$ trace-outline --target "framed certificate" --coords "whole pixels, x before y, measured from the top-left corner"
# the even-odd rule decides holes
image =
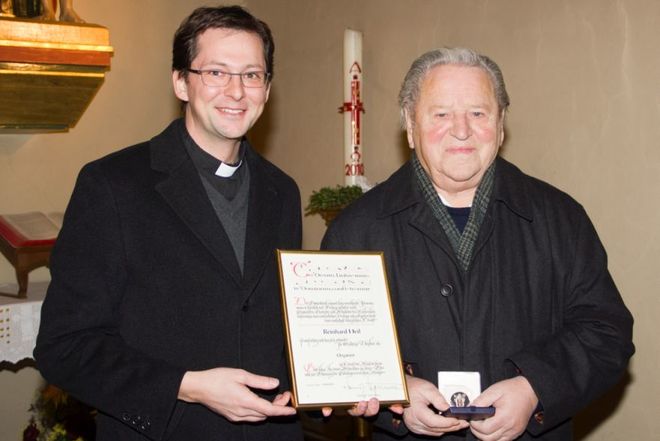
[[[376,397],[382,404],[407,403],[408,398],[382,253],[356,253],[277,250],[280,271],[282,304],[288,352],[294,408],[349,407],[360,401]]]

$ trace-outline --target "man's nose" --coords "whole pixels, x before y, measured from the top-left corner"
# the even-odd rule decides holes
[[[451,135],[460,140],[465,140],[469,138],[472,133],[470,125],[468,119],[467,114],[463,113],[458,113],[453,116],[452,122]]]
[[[236,100],[240,100],[244,95],[244,86],[241,79],[240,75],[232,75],[229,82],[225,87],[224,92],[225,95],[231,97]]]

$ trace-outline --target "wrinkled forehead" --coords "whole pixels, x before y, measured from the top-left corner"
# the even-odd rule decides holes
[[[453,103],[467,101],[473,104],[490,105],[494,106],[494,110],[498,110],[498,105],[494,85],[489,73],[484,69],[478,66],[474,66],[454,64],[441,64],[429,69],[420,81],[416,103],[416,107],[423,103],[427,104],[431,101]]]

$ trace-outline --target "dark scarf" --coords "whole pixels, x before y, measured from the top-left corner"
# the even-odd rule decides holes
[[[461,235],[459,231],[445,206],[441,200],[429,177],[419,161],[413,149],[412,158],[415,180],[434,216],[438,221],[449,241],[463,270],[467,272],[479,231],[486,213],[492,191],[495,169],[495,161],[490,165],[478,186],[467,223]]]

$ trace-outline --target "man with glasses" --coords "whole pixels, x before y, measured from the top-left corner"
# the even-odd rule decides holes
[[[269,27],[241,7],[199,7],[178,28],[173,43],[173,85],[176,96],[185,104],[185,115],[149,141],[115,153],[86,165],[79,175],[51,261],[52,280],[43,309],[35,360],[45,378],[98,409],[97,440],[248,440],[302,440],[302,432],[290,406],[274,248],[299,248],[301,244],[300,195],[294,181],[254,151],[244,136],[260,116],[268,98],[273,72],[273,42]]]

